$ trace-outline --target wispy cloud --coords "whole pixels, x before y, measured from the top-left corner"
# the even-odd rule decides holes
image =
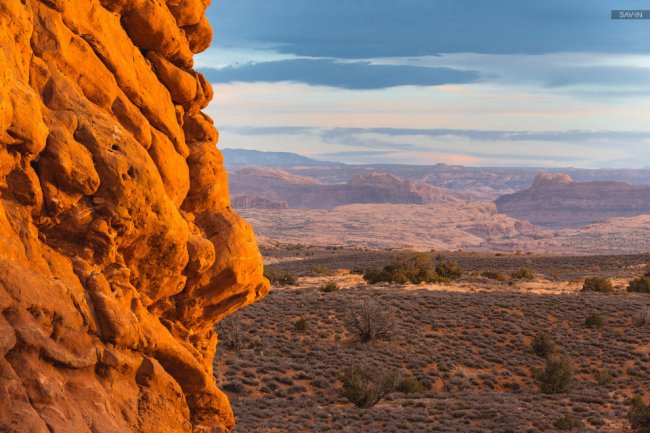
[[[200,70],[210,82],[219,83],[242,82],[298,82],[312,85],[364,90],[373,89],[381,89],[400,86],[436,86],[448,84],[465,84],[479,81],[482,75],[478,72],[441,67],[430,67],[403,65],[387,65],[373,64],[367,61],[359,62],[342,62],[331,59],[294,59],[229,66],[221,69],[209,68],[204,68]]]
[[[650,141],[650,131],[627,131],[593,130],[536,131],[516,130],[511,131],[497,130],[451,129],[396,128],[332,128],[310,127],[277,126],[273,127],[249,127],[225,128],[234,130],[243,135],[263,135],[308,134],[317,135],[329,141],[348,139],[353,136],[372,134],[393,137],[416,136],[452,138],[465,138],[481,141],[542,141],[571,143],[580,142],[607,141],[632,142],[642,144],[646,141]]]
[[[561,166],[596,167],[644,166],[650,159],[650,132],[638,131],[634,132],[573,130],[561,131],[505,131],[395,128],[304,128],[294,129],[290,127],[244,128],[226,128],[221,129],[229,143],[235,143],[239,137],[250,146],[259,143],[258,150],[272,150],[277,143],[287,146],[295,145],[294,151],[318,158],[351,163],[400,163],[427,164],[441,162],[454,164],[543,167]]]
[[[338,0],[316,1],[278,0],[219,0],[209,11],[209,17],[215,24],[215,44],[244,46],[262,43],[273,45],[277,51],[301,56],[345,58],[362,58],[398,56],[418,56],[445,53],[468,52],[502,54],[543,53],[571,51],[650,53],[647,41],[650,36],[650,27],[642,23],[617,22],[610,20],[610,9],[642,8],[648,5],[644,0],[547,0],[543,1],[501,0],[444,0],[434,1],[412,0]]]

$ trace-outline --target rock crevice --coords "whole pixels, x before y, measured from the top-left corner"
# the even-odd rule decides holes
[[[211,85],[193,68],[193,55],[209,46],[212,33],[204,13],[208,0],[4,0],[0,6],[0,253],[0,430],[8,432],[228,432],[235,424],[227,398],[217,387],[211,369],[217,337],[212,325],[226,315],[263,297],[268,290],[252,228],[231,210],[222,155],[217,148],[218,133],[211,120],[201,112],[213,95]]]

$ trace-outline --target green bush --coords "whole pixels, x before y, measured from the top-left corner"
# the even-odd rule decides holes
[[[630,292],[646,293],[650,293],[650,276],[644,276],[636,278],[629,283],[627,290]]]
[[[340,379],[342,384],[341,395],[360,408],[368,408],[374,406],[386,396],[395,391],[400,381],[399,373],[393,370],[387,371],[380,371],[374,368],[367,366],[357,366],[346,370],[341,374]]]
[[[539,332],[534,338],[532,344],[532,348],[535,354],[541,357],[547,357],[556,351],[556,346],[551,336],[544,332]]]
[[[278,286],[297,285],[297,279],[296,275],[290,272],[277,270],[269,268],[264,268],[264,276],[274,285]]]
[[[512,279],[523,280],[533,280],[535,277],[533,273],[529,270],[524,268],[521,268],[511,273],[511,277]]]
[[[329,293],[334,292],[339,290],[339,288],[337,284],[333,282],[328,282],[326,285],[321,288],[321,291],[324,292]]]
[[[571,430],[583,428],[584,424],[578,419],[570,415],[566,415],[554,422],[554,427],[559,430]]]
[[[297,332],[303,333],[307,331],[308,329],[308,324],[306,319],[304,318],[299,318],[294,324],[294,330]]]
[[[377,269],[369,271],[364,274],[364,278],[368,283],[373,284],[384,282],[403,284],[409,283],[418,284],[423,282],[427,283],[446,282],[450,280],[446,277],[439,275],[431,258],[428,254],[422,253],[403,256],[382,269]]]
[[[551,354],[546,360],[544,367],[535,371],[534,374],[540,385],[540,389],[547,394],[559,394],[569,392],[573,383],[573,368],[570,360],[566,355],[560,354]]]
[[[605,322],[604,318],[599,314],[594,312],[587,316],[585,320],[585,325],[590,328],[599,328],[604,326]]]
[[[614,291],[611,282],[607,279],[600,277],[590,277],[585,280],[582,291],[587,291],[604,293],[608,293]]]
[[[437,264],[435,271],[441,277],[453,280],[457,279],[461,277],[463,272],[461,268],[457,262],[452,260],[453,261],[443,261]]]
[[[418,380],[412,377],[408,377],[401,380],[398,384],[396,388],[396,392],[407,393],[407,394],[424,392],[425,388]]]
[[[645,405],[641,397],[637,395],[630,399],[631,407],[630,411],[628,413],[628,418],[633,429],[639,433],[650,433],[650,405]]]

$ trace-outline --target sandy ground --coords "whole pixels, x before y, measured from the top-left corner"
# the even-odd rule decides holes
[[[239,211],[253,226],[261,243],[283,242],[316,245],[334,245],[357,246],[372,248],[407,248],[419,250],[513,251],[560,254],[616,254],[645,252],[650,251],[650,216],[627,218],[617,218],[576,229],[549,230],[497,213],[493,202],[453,202],[428,205],[348,205],[329,210],[290,209],[282,210],[269,210],[249,209]]]
[[[462,293],[491,292],[541,294],[560,294],[577,293],[582,290],[583,281],[553,281],[542,278],[537,278],[533,280],[517,281],[512,284],[500,283],[488,280],[482,283],[459,281],[443,284],[414,284],[398,285],[403,289],[409,291],[417,290],[440,291]],[[274,287],[273,290],[283,290],[301,288],[323,287],[328,283],[335,283],[340,290],[350,289],[368,285],[361,275],[353,274],[346,270],[339,270],[331,274],[325,275],[300,277],[296,286]],[[625,292],[629,281],[625,279],[619,278],[610,280],[615,291]],[[371,287],[384,288],[391,287],[391,284],[376,284]]]

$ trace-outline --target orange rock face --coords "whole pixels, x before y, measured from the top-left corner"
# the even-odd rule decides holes
[[[218,134],[211,120],[201,112],[213,95],[209,83],[192,68],[194,54],[208,47],[212,34],[204,12],[210,0],[1,0],[0,11],[0,432],[227,432],[235,426],[227,397],[217,388],[211,369],[217,338],[212,325],[224,316],[257,300],[269,290],[262,274],[261,259],[251,228],[231,210],[221,153],[216,148]]]

